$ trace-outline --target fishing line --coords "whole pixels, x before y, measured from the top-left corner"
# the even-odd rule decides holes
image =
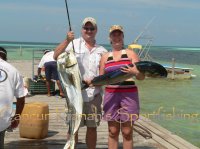
[[[68,21],[69,27],[69,31],[72,31],[72,27],[71,26],[69,14],[68,7],[67,0],[65,0],[65,4],[67,12]],[[75,52],[74,47],[73,40],[72,42],[73,52]]]

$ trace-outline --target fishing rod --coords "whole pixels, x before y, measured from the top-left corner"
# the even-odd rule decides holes
[[[72,27],[71,26],[69,14],[68,7],[67,0],[65,0],[65,4],[67,12],[68,21],[69,27],[69,31],[72,31]],[[73,40],[72,43],[73,50],[75,53],[74,47]]]

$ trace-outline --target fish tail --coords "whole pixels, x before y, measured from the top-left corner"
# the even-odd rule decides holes
[[[65,145],[63,149],[74,149],[75,145],[75,140],[73,138],[72,140],[68,140]]]
[[[70,141],[66,141],[68,142],[66,143],[63,149],[69,149],[70,147]]]

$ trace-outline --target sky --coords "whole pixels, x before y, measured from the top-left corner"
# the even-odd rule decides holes
[[[81,24],[83,19],[88,16],[93,17],[97,20],[98,27],[98,31],[96,39],[99,44],[109,44],[108,36],[109,36],[108,32],[110,25],[118,24],[123,26],[125,33],[125,44],[131,44],[143,31],[144,33],[138,42],[147,42],[147,38],[153,39],[153,45],[158,46],[181,46],[200,47],[200,0],[67,0],[70,19],[72,29],[75,33],[75,37],[80,37]],[[66,33],[69,29],[65,0],[0,0],[0,41],[41,42],[51,42],[58,43],[65,39]]]

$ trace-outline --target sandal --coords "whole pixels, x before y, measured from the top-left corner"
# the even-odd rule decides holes
[[[60,98],[65,98],[65,95],[60,95],[59,94]]]

